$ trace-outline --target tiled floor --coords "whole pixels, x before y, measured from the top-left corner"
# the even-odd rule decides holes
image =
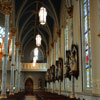
[[[25,100],[39,100],[34,96],[25,96]]]

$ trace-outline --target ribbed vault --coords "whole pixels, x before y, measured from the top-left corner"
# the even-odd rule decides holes
[[[36,47],[35,39],[36,35],[36,34],[40,34],[42,37],[42,42],[41,47],[40,47],[44,54],[45,56],[46,54],[46,53],[49,49],[49,41],[52,41],[53,39],[54,33],[53,35],[54,26],[55,24],[57,28],[59,28],[60,20],[59,21],[60,8],[61,0],[15,0],[15,13],[16,19],[15,17],[16,27],[18,27],[18,34],[16,39],[21,42],[21,48],[23,52],[21,53],[25,56],[26,51],[29,55],[32,50],[32,49]],[[41,24],[40,26],[39,20],[38,13],[40,9],[41,6],[44,6],[47,10],[47,21],[46,25],[42,26]]]

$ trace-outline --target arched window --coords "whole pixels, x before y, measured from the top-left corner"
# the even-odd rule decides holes
[[[56,41],[56,60],[58,60],[58,45]]]
[[[51,51],[51,65],[53,65],[53,48]]]
[[[84,76],[85,81],[86,85],[85,83],[86,88],[91,88],[92,86],[92,63],[91,48],[91,38],[90,23],[90,0],[83,0],[82,3],[82,9],[83,7],[82,12],[82,22],[83,20],[82,24],[83,22],[82,29],[83,29],[82,34],[82,47],[83,45],[82,49],[83,47],[83,53],[82,51],[83,54],[84,62],[83,66],[84,64],[84,71],[85,69]]]
[[[64,60],[66,64],[66,50],[68,50],[69,49],[69,42],[71,42],[69,41],[69,34],[68,33],[69,33],[69,27],[70,27],[71,30],[71,26],[68,26],[68,23],[71,23],[71,20],[68,19],[66,19],[66,26],[64,30]],[[66,83],[64,85],[65,92],[69,88],[69,79],[68,78],[65,78],[64,82]],[[71,40],[71,38],[70,39]],[[66,67],[66,66],[65,66]],[[66,68],[65,69],[66,69]]]
[[[0,44],[2,44],[2,39],[4,36],[5,32],[5,28],[4,28],[0,26]]]
[[[68,25],[66,25],[64,33],[65,40],[64,41],[64,61],[66,61],[66,50],[68,50]]]

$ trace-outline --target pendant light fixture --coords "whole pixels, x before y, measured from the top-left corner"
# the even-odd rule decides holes
[[[34,56],[37,57],[38,55],[38,48],[35,48],[34,51]]]
[[[33,62],[33,67],[35,67],[36,63]]]
[[[36,45],[39,46],[41,45],[41,39],[42,41],[41,35],[37,34],[39,35],[36,35]]]
[[[39,20],[41,25],[44,25],[46,22],[47,13],[46,8],[42,7],[41,6],[39,13]]]

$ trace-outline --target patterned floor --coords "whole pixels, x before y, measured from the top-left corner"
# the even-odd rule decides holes
[[[34,96],[25,96],[25,100],[39,100]]]

